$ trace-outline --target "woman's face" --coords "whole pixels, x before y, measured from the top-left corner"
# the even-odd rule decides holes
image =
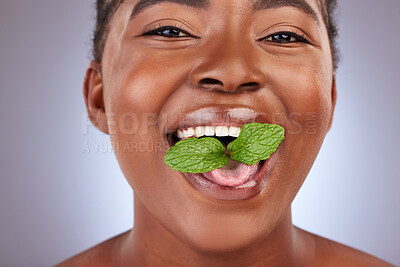
[[[247,246],[268,235],[287,213],[291,203],[312,166],[331,123],[335,101],[335,90],[330,45],[317,0],[279,1],[280,6],[276,6],[276,1],[219,0],[199,1],[135,1],[124,1],[114,15],[106,42],[102,65],[102,85],[107,123],[102,129],[110,134],[118,161],[127,180],[134,190],[135,200],[140,202],[157,221],[182,241],[201,251],[225,251]],[[218,196],[189,183],[184,174],[173,170],[164,163],[164,156],[169,147],[166,133],[175,131],[188,125],[192,126],[242,124],[252,121],[282,125],[285,129],[285,138],[269,162],[257,194],[250,197],[243,193],[239,200],[228,200],[232,195]],[[165,28],[144,34],[165,25],[181,29]],[[134,6],[139,8],[131,15]]]

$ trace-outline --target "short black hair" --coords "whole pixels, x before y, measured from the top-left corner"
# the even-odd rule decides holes
[[[102,57],[107,36],[109,28],[110,21],[113,15],[121,4],[125,1],[123,0],[96,0],[96,24],[93,37],[93,42],[92,53],[93,59],[100,63],[102,62]],[[336,18],[337,0],[319,0],[320,7],[322,14],[327,30],[330,42],[333,60],[334,69],[336,70],[338,65],[339,59],[339,55],[337,46],[336,42],[338,35],[338,31],[336,22]]]

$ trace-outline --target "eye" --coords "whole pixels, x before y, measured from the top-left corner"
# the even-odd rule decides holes
[[[282,44],[291,43],[301,42],[309,44],[309,41],[305,38],[293,32],[283,31],[285,32],[278,32],[270,35],[264,38],[259,39],[259,41],[264,41]]]
[[[152,35],[157,35],[169,38],[174,38],[191,37],[191,35],[185,31],[177,27],[173,26],[164,26],[148,31],[142,34],[145,35],[149,36]]]

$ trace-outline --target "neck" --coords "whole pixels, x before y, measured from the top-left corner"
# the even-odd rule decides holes
[[[122,257],[123,265],[152,266],[174,265],[175,266],[291,266],[299,260],[296,252],[301,244],[297,237],[295,228],[292,224],[290,207],[286,212],[280,223],[266,236],[259,242],[250,247],[235,251],[218,254],[207,254],[197,251],[181,240],[176,237],[158,222],[146,208],[142,204],[139,199],[135,198],[134,203],[134,228],[127,235],[123,242],[122,251]]]

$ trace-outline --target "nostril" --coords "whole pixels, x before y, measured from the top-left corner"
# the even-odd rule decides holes
[[[248,82],[250,83],[245,83],[240,85],[239,88],[239,89],[244,90],[256,90],[260,88],[260,87],[259,83],[255,82]]]
[[[250,83],[245,83],[240,86],[244,87],[255,87],[260,85],[256,82],[248,82]]]
[[[238,86],[235,87],[233,83],[232,84],[226,83],[228,84],[224,84],[221,80],[212,78],[204,78],[199,81],[198,85],[203,88],[205,89],[221,91],[234,92],[254,91],[260,89],[261,87],[259,83],[257,82],[251,82],[243,83]]]
[[[206,87],[211,85],[213,86],[217,85],[219,86],[223,86],[223,83],[220,81],[216,79],[209,78],[205,78],[200,81],[200,86],[206,86]]]

